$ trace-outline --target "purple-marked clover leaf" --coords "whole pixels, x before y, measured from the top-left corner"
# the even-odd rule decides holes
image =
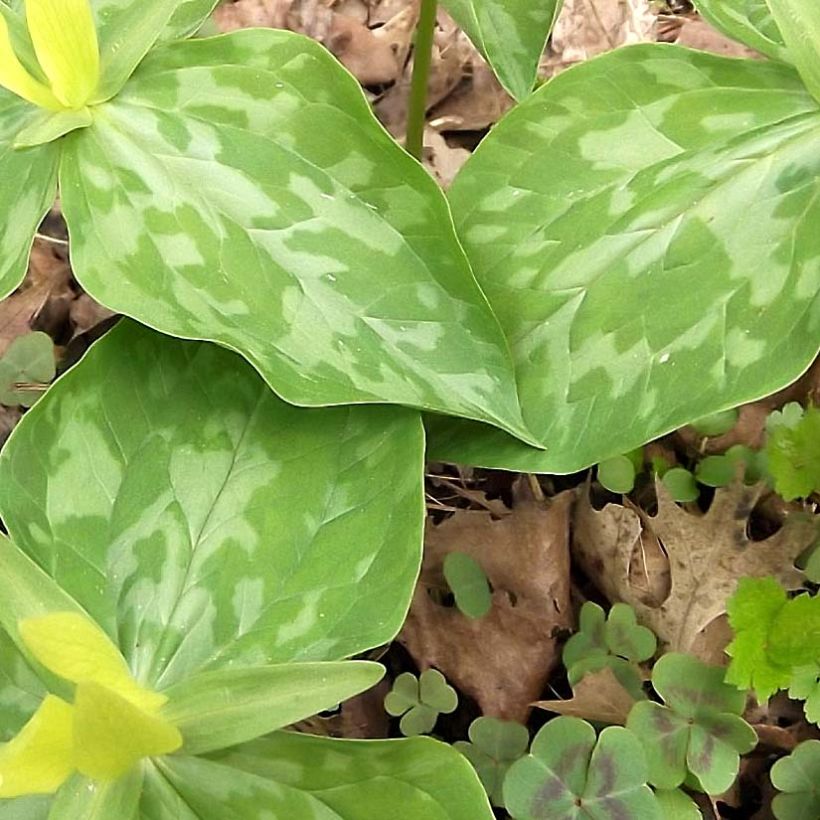
[[[802,743],[788,756],[777,761],[771,769],[770,777],[773,784],[781,793],[774,798],[772,805],[773,813],[778,820],[809,820],[820,817],[820,740],[809,740]]]
[[[815,663],[799,667],[794,669],[789,690],[789,697],[805,701],[804,710],[806,719],[811,722],[820,725],[820,661]]]
[[[393,717],[401,717],[399,728],[404,736],[411,737],[431,732],[440,714],[449,714],[458,707],[458,695],[438,670],[428,668],[418,679],[410,672],[400,674],[395,680],[392,690],[385,698],[384,705],[385,711]]]
[[[802,595],[790,600],[781,585],[772,578],[745,578],[740,581],[736,592],[729,600],[727,608],[730,624],[736,635],[726,651],[732,658],[725,681],[741,688],[753,688],[760,700],[765,700],[775,692],[790,685],[794,668],[820,662],[820,598]]]
[[[620,727],[608,727],[596,738],[595,731],[589,723],[574,717],[558,717],[546,724],[536,735],[529,754],[512,765],[505,778],[503,790],[506,808],[515,820],[568,820],[578,818],[601,820],[617,817],[623,820],[660,820],[662,815],[654,795],[647,785],[647,765],[641,745],[632,733]]]
[[[740,716],[745,704],[745,693],[723,682],[724,669],[707,665],[689,655],[670,653],[660,659],[653,669],[652,684],[665,704],[646,701],[634,705],[626,725],[637,736],[648,751],[649,781],[658,788],[671,789],[680,786],[691,772],[707,793],[718,794],[726,790],[736,778],[740,755],[753,749],[757,741],[755,732]]]
[[[468,733],[471,742],[459,741],[453,744],[473,765],[493,805],[503,807],[503,783],[507,772],[511,765],[526,753],[529,742],[529,734],[525,726],[518,723],[490,717],[479,717],[471,723]]]

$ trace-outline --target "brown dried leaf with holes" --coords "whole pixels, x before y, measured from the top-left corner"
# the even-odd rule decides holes
[[[484,511],[460,510],[437,526],[428,524],[424,563],[407,622],[399,637],[422,670],[435,665],[454,685],[477,702],[484,715],[525,722],[533,701],[540,697],[550,675],[560,660],[559,640],[562,633],[574,626],[569,585],[569,518],[574,493],[564,493],[554,498],[548,506],[533,498],[525,482],[516,483],[513,511],[499,520]],[[444,557],[451,552],[467,552],[481,565],[493,588],[492,609],[483,619],[471,620],[454,607],[445,607],[431,596],[431,591],[446,591],[442,568]]]
[[[726,604],[741,577],[774,576],[788,589],[798,588],[804,579],[793,565],[798,556],[817,539],[817,524],[809,516],[791,515],[773,536],[755,543],[747,535],[749,517],[764,488],[738,484],[717,491],[708,512],[696,515],[675,504],[662,483],[657,482],[658,512],[654,518],[638,508],[608,505],[601,511],[594,510],[587,490],[577,506],[573,523],[573,555],[588,576],[612,602],[623,601],[633,606],[641,623],[653,630],[668,651],[690,652],[711,663],[723,661],[723,650],[730,636],[725,621]],[[651,544],[656,538],[667,556],[663,567],[655,562],[643,585],[653,589],[653,597],[667,585],[662,574],[669,572],[668,592],[659,602],[647,596],[635,585],[635,562],[640,562],[641,544]]]

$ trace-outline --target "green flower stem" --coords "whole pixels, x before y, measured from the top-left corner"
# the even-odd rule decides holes
[[[420,16],[416,32],[413,72],[411,82],[406,140],[406,151],[416,159],[421,160],[423,149],[423,138],[426,114],[428,82],[432,58],[432,52],[437,12],[437,0],[421,0]]]

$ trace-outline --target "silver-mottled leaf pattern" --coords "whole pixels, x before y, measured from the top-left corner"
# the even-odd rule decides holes
[[[524,437],[511,362],[503,334],[474,279],[454,232],[446,201],[431,178],[390,139],[373,118],[357,83],[319,45],[297,35],[269,30],[249,30],[211,39],[180,43],[152,52],[117,99],[97,109],[94,126],[66,138],[61,174],[63,209],[70,228],[75,274],[100,302],[172,335],[216,341],[245,355],[284,399],[298,405],[389,402],[489,421]]]
[[[702,15],[717,28],[728,36],[774,59],[785,61],[790,61],[781,33],[765,0],[694,0],[694,4]]]
[[[282,403],[240,358],[213,345],[180,342],[125,322],[97,344],[80,364],[59,380],[16,429],[0,457],[0,512],[15,542],[33,558],[115,638],[138,679],[162,689],[200,670],[306,660],[336,660],[390,640],[403,622],[420,559],[423,501],[421,487],[423,440],[417,412],[398,408],[350,408],[301,410]]]
[[[553,24],[561,5],[561,0],[441,0],[443,5],[486,58],[499,80],[512,96],[519,100],[526,98],[534,87],[538,66]]]
[[[470,425],[433,420],[432,457],[517,469],[570,472],[623,452],[694,419],[769,394],[796,378],[816,356],[820,334],[820,111],[791,68],[777,64],[732,60],[669,46],[636,46],[590,61],[558,77],[507,116],[486,139],[458,177],[450,193],[458,228],[479,279],[511,342],[525,420],[548,450],[541,454]]]

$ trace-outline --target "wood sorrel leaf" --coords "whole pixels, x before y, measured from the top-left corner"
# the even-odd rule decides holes
[[[201,670],[307,660],[335,660],[390,640],[403,621],[420,561],[422,509],[422,436],[417,413],[399,408],[344,408],[306,412],[286,405],[235,355],[211,345],[178,342],[125,322],[106,337],[43,398],[17,428],[0,457],[0,512],[13,537],[118,643],[137,681],[154,689],[165,688]]]
[[[152,52],[116,99],[97,108],[93,127],[66,137],[61,172],[62,203],[72,238],[72,257],[77,277],[99,301],[173,335],[217,341],[247,357],[279,395],[298,405],[397,403],[489,421],[526,438],[504,335],[476,283],[454,233],[446,202],[432,179],[390,139],[374,119],[358,84],[317,44],[287,32],[248,30],[221,37],[175,44]]]
[[[767,0],[692,0],[698,11],[713,25],[728,36],[774,59],[789,62],[789,54],[784,42],[783,37],[767,4]]]
[[[536,734],[530,753],[513,764],[507,772],[503,788],[506,808],[518,820],[558,820],[569,817],[601,817],[616,816],[625,820],[660,820],[659,808],[646,782],[647,773],[644,755],[638,740],[628,731],[620,727],[610,727],[604,730],[597,739],[593,727],[579,718],[561,716],[550,721]]]
[[[820,110],[791,67],[730,59],[655,45],[620,49],[563,73],[515,109],[491,132],[457,177],[450,194],[457,225],[478,277],[511,342],[525,421],[546,448],[546,453],[527,452],[516,441],[459,421],[436,421],[431,425],[433,457],[473,464],[549,472],[571,472],[617,454],[700,417],[773,392],[799,376],[817,354],[820,289],[820,233],[814,227],[820,215]]]
[[[554,22],[561,5],[560,0],[442,0],[442,4],[485,57],[501,83],[512,96],[519,100],[526,98],[532,90],[536,80],[538,65]]]
[[[396,816],[396,807],[401,806],[400,820],[492,820],[493,816],[479,780],[468,761],[452,747],[428,738],[414,738],[406,740],[366,741],[338,740],[288,732],[278,733],[212,756],[215,761],[274,783],[284,792],[304,795],[315,814],[275,814],[282,817],[313,816],[335,820],[380,820]]]
[[[361,661],[350,662],[285,664],[248,669],[227,669],[201,674],[185,680],[165,692],[170,700],[162,715],[179,728],[185,739],[184,752],[197,755],[233,746],[279,729],[333,707],[376,684],[383,676],[384,668],[378,664]]]

